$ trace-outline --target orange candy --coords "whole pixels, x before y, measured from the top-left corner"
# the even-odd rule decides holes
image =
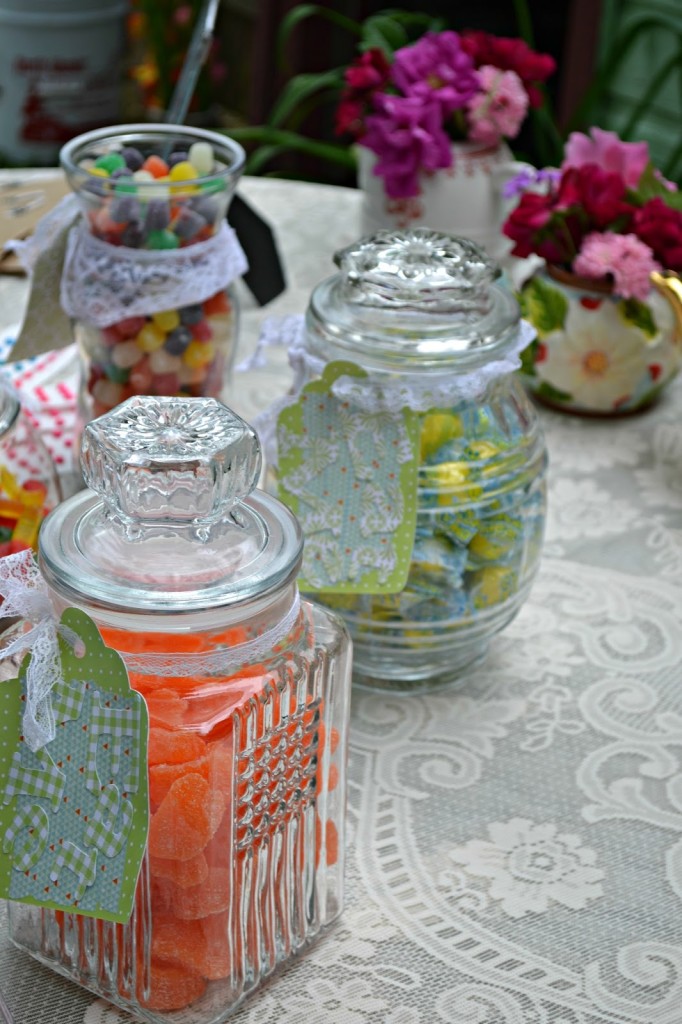
[[[150,155],[144,162],[141,169],[148,171],[155,178],[165,177],[169,172],[169,168],[165,161],[156,155]]]
[[[172,963],[180,963],[200,974],[209,981],[226,977],[230,974],[231,965],[227,940],[228,923],[228,915],[221,913],[200,920],[182,921],[172,918],[154,923],[152,942],[152,954],[155,959]]]
[[[209,869],[208,878],[199,885],[182,889],[176,887],[172,888],[172,910],[175,916],[183,920],[193,920],[205,918],[211,915],[228,910],[232,899],[231,884],[232,871],[228,868],[216,868]]]
[[[178,964],[170,964],[152,959],[150,967],[150,990],[146,999],[142,986],[142,971],[138,985],[138,998],[140,1005],[148,1009],[164,1011],[180,1010],[193,1003],[202,996],[206,988],[206,983],[201,975]]]
[[[150,857],[150,870],[154,876],[170,880],[180,888],[184,889],[199,885],[207,879],[209,872],[208,863],[203,852],[186,861],[180,861],[154,857]]]
[[[158,807],[162,802],[173,784],[184,775],[191,773],[200,775],[208,780],[209,775],[209,763],[208,758],[204,757],[196,760],[177,764],[158,764],[149,766],[149,794],[151,803]]]
[[[188,773],[175,781],[150,821],[148,848],[151,856],[174,860],[185,861],[197,856],[205,847],[218,828],[225,809],[225,799],[221,791],[213,789],[202,775],[195,773]]]
[[[203,302],[203,309],[206,315],[214,315],[231,312],[231,305],[224,291],[220,291],[213,296]]]
[[[206,754],[206,746],[203,740],[194,733],[153,727],[149,731],[148,754],[149,765],[176,765],[200,759]]]

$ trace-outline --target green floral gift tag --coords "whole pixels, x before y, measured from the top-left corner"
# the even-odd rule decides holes
[[[130,688],[125,667],[118,653],[105,646],[93,621],[80,610],[66,609],[61,620],[81,642],[75,646],[59,641],[63,680],[53,687],[50,696],[56,724],[55,738],[34,753],[28,747],[21,733],[26,694],[27,655],[17,678],[0,682],[0,895],[13,900],[120,922],[127,922],[133,907],[135,889],[147,839],[149,816],[146,748],[148,732],[147,707],[142,697]]]
[[[340,376],[363,378],[367,373],[353,363],[335,362],[327,365],[322,378],[305,386],[297,402],[280,412],[277,425],[279,461],[279,496],[299,517],[306,539],[300,584],[302,589],[343,593],[396,593],[403,589],[409,568],[416,526],[419,422],[417,414],[405,408],[394,412],[367,412],[333,394],[331,387]]]

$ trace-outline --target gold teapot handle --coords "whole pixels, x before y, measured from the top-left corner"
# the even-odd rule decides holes
[[[675,342],[682,347],[682,281],[679,275],[670,271],[659,272],[653,270],[651,274],[651,281],[656,290],[669,301],[674,314],[676,326]]]

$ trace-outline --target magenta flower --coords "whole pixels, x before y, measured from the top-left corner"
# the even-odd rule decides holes
[[[589,130],[592,137],[579,132],[570,133],[565,149],[565,157],[561,170],[571,167],[578,168],[587,164],[595,164],[603,170],[617,174],[622,178],[628,188],[636,188],[643,173],[649,162],[649,150],[646,142],[630,143],[621,141],[616,133],[593,127]]]
[[[435,99],[438,103],[442,120],[457,109],[463,108],[478,90],[478,75],[474,67],[472,58],[462,50],[458,34],[450,30],[439,33],[428,33],[415,43],[395,52],[391,75],[394,83],[407,97],[418,97],[424,102]]]
[[[393,198],[403,198],[420,194],[419,176],[422,171],[431,172],[452,166],[452,156],[450,140],[443,130],[439,104],[432,99],[428,101],[417,96],[404,97],[378,93],[373,99],[376,112],[366,117],[366,130],[360,142],[379,156],[372,173],[383,178],[387,195]]]
[[[498,143],[502,137],[512,138],[516,136],[527,113],[529,102],[528,95],[519,76],[513,71],[503,71],[487,64],[478,69],[480,92],[468,102],[468,117],[470,128],[469,137],[473,140],[492,145]]]
[[[652,271],[661,269],[660,265],[654,258],[652,249],[633,234],[622,235],[611,232],[589,234],[583,241],[580,252],[574,261],[573,268],[576,273],[586,277],[600,279],[610,277],[613,281],[614,289],[617,294],[624,298],[646,299],[651,287],[650,276]]]

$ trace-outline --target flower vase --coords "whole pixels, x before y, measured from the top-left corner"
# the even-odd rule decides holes
[[[539,271],[521,287],[520,300],[523,314],[535,327],[538,335],[522,355],[522,374],[531,393],[545,404],[568,413],[613,416],[638,411],[652,404],[679,369],[682,352],[682,306],[677,289],[669,287],[663,275],[652,275],[652,287],[645,301],[615,295],[609,284],[583,278],[552,266]]]
[[[400,229],[422,226],[470,239],[479,244],[494,258],[501,258],[508,250],[510,244],[501,233],[501,225],[507,212],[502,196],[503,185],[508,179],[529,166],[514,160],[511,152],[504,141],[492,146],[475,142],[452,143],[452,166],[431,174],[423,173],[420,178],[420,193],[416,196],[395,199],[386,194],[383,178],[373,173],[378,157],[363,145],[357,146],[358,168],[358,184],[363,193],[361,213],[361,234],[371,234],[381,229]]]

